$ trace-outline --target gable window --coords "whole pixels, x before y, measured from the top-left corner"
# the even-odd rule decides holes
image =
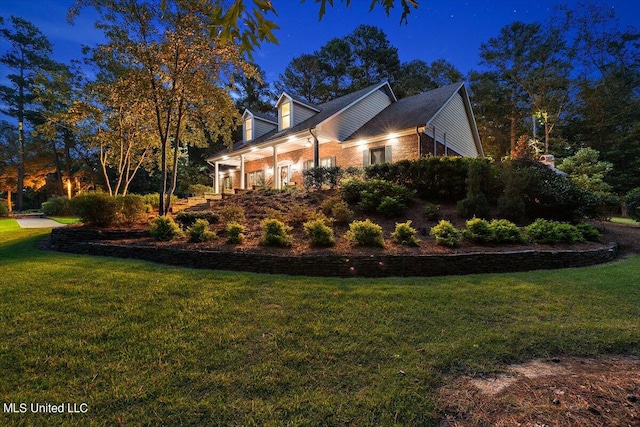
[[[281,118],[280,129],[285,129],[290,127],[291,125],[291,103],[289,102],[285,102],[281,105],[280,110]]]
[[[244,125],[245,141],[251,141],[253,138],[253,120],[250,116],[250,118],[246,119],[244,123]]]

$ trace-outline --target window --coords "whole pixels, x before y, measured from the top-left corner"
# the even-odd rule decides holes
[[[244,123],[245,141],[249,141],[253,139],[253,119],[251,118],[247,118]]]
[[[290,127],[291,125],[291,104],[290,102],[286,102],[281,105],[280,109],[281,119],[281,129],[285,129]]]
[[[336,166],[336,157],[324,157],[319,160],[319,166],[321,167],[325,167],[327,168]],[[313,160],[309,160],[304,162],[303,166],[304,170],[310,169],[313,168]]]
[[[232,178],[231,176],[227,176],[223,178],[223,183],[222,181],[223,187],[223,189],[228,190],[232,189]]]
[[[391,161],[391,146],[387,146],[383,147],[378,147],[363,151],[364,156],[363,161],[365,167],[373,164],[390,163]]]
[[[386,162],[385,157],[385,147],[381,147],[379,148],[374,148],[370,150],[370,163],[371,165],[384,163]]]
[[[253,172],[249,173],[246,174],[246,182],[247,188],[260,187],[265,186],[264,171],[261,170]]]

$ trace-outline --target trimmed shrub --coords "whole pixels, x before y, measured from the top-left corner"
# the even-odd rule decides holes
[[[334,234],[332,228],[327,225],[322,219],[316,219],[304,223],[303,225],[305,233],[310,240],[312,246],[324,247],[331,246],[335,243]]]
[[[597,241],[600,237],[600,232],[592,225],[588,223],[582,223],[576,224],[576,227],[580,232],[585,239],[589,241]]]
[[[357,203],[364,212],[375,212],[383,214],[387,216],[396,216],[402,213],[411,199],[415,196],[415,191],[409,189],[403,186],[388,181],[377,179],[372,179],[367,181],[349,180],[344,183],[342,189],[343,199],[349,203]]]
[[[632,190],[626,195],[624,200],[627,211],[629,216],[637,221],[640,221],[640,187]]]
[[[136,194],[128,194],[124,196],[117,196],[116,199],[118,215],[118,221],[123,223],[130,224],[141,221],[146,220],[147,205],[146,205],[144,197]]]
[[[435,221],[439,219],[440,217],[440,213],[439,211],[441,206],[431,203],[426,203],[424,209],[424,213],[427,220],[431,221]]]
[[[116,222],[116,217],[118,204],[115,198],[106,193],[98,192],[89,192],[76,195],[71,202],[71,206],[82,222],[88,225],[100,227],[106,227],[111,225]]]
[[[394,231],[391,236],[394,242],[404,245],[409,246],[418,246],[419,242],[415,237],[416,231],[412,226],[411,228],[412,221],[408,220],[407,222],[403,223],[396,223]]]
[[[521,221],[525,218],[526,210],[525,203],[522,195],[529,183],[530,176],[525,173],[519,173],[514,167],[511,161],[506,161],[503,165],[501,177],[504,188],[503,193],[497,200],[498,213],[500,217],[515,221]]]
[[[210,241],[217,239],[217,236],[215,232],[210,230],[208,221],[203,219],[199,219],[188,229],[187,233],[189,237],[189,242],[196,243]]]
[[[550,244],[563,243],[569,243],[584,242],[585,239],[580,231],[573,225],[566,223],[542,219],[537,219],[536,221],[525,228],[526,233],[534,242]]]
[[[170,217],[164,216],[160,216],[153,220],[150,227],[149,231],[151,235],[155,240],[162,241],[169,241],[175,238],[182,237],[182,233],[179,227],[174,220]]]
[[[345,202],[340,196],[334,196],[326,199],[322,204],[322,209],[324,214],[333,218],[335,222],[341,224],[345,224],[349,222],[353,219],[353,212],[348,206]]]
[[[328,167],[318,166],[320,167],[312,168],[303,171],[303,184],[306,190],[311,190],[315,189],[318,190],[326,185],[332,189],[337,187],[341,179],[344,174],[344,170],[338,166]]]
[[[41,209],[43,213],[48,216],[70,216],[75,215],[72,208],[71,201],[66,197],[54,197],[46,202],[42,203]]]
[[[475,217],[471,219],[466,221],[466,228],[462,232],[463,237],[475,243],[487,243],[493,241],[494,237],[492,229],[488,221]]]
[[[349,229],[345,235],[346,239],[348,240],[364,246],[383,247],[385,246],[382,227],[372,222],[368,218],[364,221],[354,221],[349,225]]]
[[[304,223],[310,220],[315,218],[316,213],[307,207],[299,204],[290,205],[286,215],[286,222],[295,225],[299,225]]]
[[[215,189],[212,187],[200,184],[192,184],[188,186],[187,193],[192,196],[204,196],[205,193],[214,193]]]
[[[0,216],[7,216],[9,212],[6,200],[2,199],[0,199]]]
[[[220,211],[220,216],[224,223],[235,222],[242,223],[245,219],[245,211],[243,207],[239,205],[235,204],[228,204],[223,207]]]
[[[273,246],[290,246],[292,243],[292,236],[288,233],[293,229],[280,220],[269,218],[266,219],[261,222],[262,234],[259,244]]]
[[[452,247],[457,246],[460,236],[460,232],[449,221],[445,220],[441,220],[436,226],[432,227],[430,231],[430,235],[434,237],[436,241],[436,244],[441,245]]]
[[[151,207],[151,210],[156,210],[157,212],[159,205],[159,194],[157,193],[152,193],[141,196],[144,198],[145,204]],[[171,202],[174,203],[178,201],[178,197],[176,195],[172,195],[171,198]]]
[[[400,215],[407,207],[405,203],[401,201],[396,197],[384,196],[375,211],[381,214],[388,218],[396,217]]]
[[[191,227],[198,219],[202,219],[206,220],[210,224],[216,224],[219,220],[218,216],[216,213],[209,211],[181,211],[176,215],[175,219],[180,225],[184,229]]]
[[[230,222],[226,224],[227,239],[227,243],[232,244],[240,244],[244,241],[245,237],[244,233],[245,229],[243,225],[236,222]]]
[[[505,219],[494,219],[489,224],[490,229],[492,236],[492,240],[496,243],[523,243],[525,240],[521,229],[517,225],[510,221]]]
[[[469,164],[467,180],[467,194],[466,198],[458,202],[457,206],[461,217],[465,218],[469,218],[473,216],[484,217],[488,217],[490,212],[490,207],[487,199],[485,195],[481,190],[484,164],[477,162],[473,162]]]

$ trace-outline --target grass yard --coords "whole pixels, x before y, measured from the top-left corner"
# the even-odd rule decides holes
[[[21,228],[15,219],[11,218],[0,218],[0,232],[9,231],[20,230]],[[0,241],[1,243],[1,238]]]
[[[640,226],[640,222],[633,220],[635,219],[624,217],[612,217],[609,222],[626,225]]]
[[[62,217],[47,217],[50,219],[59,223],[64,224],[76,224],[81,222],[78,218]]]
[[[639,255],[599,267],[511,274],[432,278],[372,279],[323,279],[184,269],[133,261],[37,251],[36,244],[49,230],[12,230],[0,221],[0,311],[0,399],[4,402],[88,403],[87,414],[0,414],[0,425],[254,425],[258,426],[341,425],[433,425],[438,416],[436,389],[460,374],[493,373],[501,364],[554,355],[640,354],[640,315]]]

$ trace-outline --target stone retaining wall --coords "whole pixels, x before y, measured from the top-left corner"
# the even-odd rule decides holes
[[[123,233],[132,238],[130,232],[103,232],[78,228],[52,229],[51,244],[52,249],[65,252],[139,259],[177,266],[263,273],[297,275],[335,277],[433,276],[511,272],[588,266],[611,261],[617,256],[617,248],[615,243],[588,250],[535,250],[450,254],[416,255],[393,255],[385,254],[369,256],[317,255],[294,256],[206,250],[196,250],[113,243],[103,240],[123,238]]]

